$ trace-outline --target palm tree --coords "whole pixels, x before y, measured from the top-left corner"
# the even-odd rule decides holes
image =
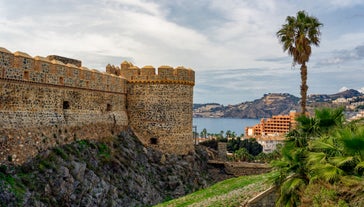
[[[283,50],[289,52],[287,53],[293,57],[293,65],[297,64],[301,65],[300,72],[301,70],[301,106],[302,110],[301,113],[305,115],[306,109],[306,100],[308,87],[307,84],[307,68],[306,64],[309,60],[311,53],[311,45],[319,46],[320,40],[320,28],[323,24],[319,22],[319,21],[316,17],[310,16],[304,11],[300,11],[297,13],[297,17],[291,16],[286,17],[286,24],[282,25],[282,28],[276,33],[278,38],[280,42],[283,46]]]
[[[284,145],[281,149],[281,159],[273,161],[271,164],[280,171],[275,183],[279,186],[279,196],[277,201],[277,205],[284,206],[298,206],[301,201],[299,196],[302,191],[311,181],[311,179],[318,179],[325,175],[328,180],[337,180],[342,173],[342,170],[334,166],[327,163],[323,163],[324,158],[328,157],[324,152],[320,151],[323,147],[328,147],[337,150],[335,147],[330,146],[318,137],[322,136],[324,140],[326,137],[335,132],[335,128],[340,128],[343,123],[343,108],[333,109],[323,109],[315,111],[315,117],[307,117],[303,115],[297,119],[298,124],[298,128],[292,131],[288,134]],[[345,166],[350,161],[350,157],[347,159],[343,159],[343,160],[336,158],[335,162],[340,162],[339,166]],[[360,162],[357,166],[358,171],[364,171],[364,162]],[[360,144],[358,144],[359,148],[364,146]],[[329,143],[333,143],[331,140]]]

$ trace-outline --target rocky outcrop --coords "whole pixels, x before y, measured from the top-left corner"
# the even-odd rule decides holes
[[[120,136],[99,142],[83,140],[46,151],[21,166],[0,166],[0,206],[150,206],[169,199],[181,196],[207,186],[209,182],[207,170],[207,153],[199,148],[192,154],[180,156],[161,153],[150,148],[144,147],[131,131],[123,131]]]
[[[300,111],[300,98],[286,93],[270,93],[264,95],[262,98],[234,105],[230,105],[226,106],[215,103],[201,104],[194,104],[193,111],[194,117],[218,117],[241,118],[267,118],[276,115],[288,114],[292,110]],[[307,101],[307,109],[309,113],[313,114],[315,108],[326,107],[338,107],[338,105],[331,102],[339,98],[355,98],[349,102],[360,102],[364,100],[363,94],[353,89],[350,89],[339,93],[326,95],[328,94],[309,95]]]
[[[289,94],[285,93],[282,94],[278,93],[271,93],[269,94],[265,94],[261,99],[257,99],[253,101],[249,102],[245,102],[235,105],[231,105],[225,106],[214,104],[211,106],[207,104],[203,105],[204,104],[195,105],[194,110],[194,117],[218,117],[241,118],[262,118],[271,117],[272,115],[287,114],[292,110],[299,110],[299,98]]]

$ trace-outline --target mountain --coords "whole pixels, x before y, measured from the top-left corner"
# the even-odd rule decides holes
[[[194,105],[194,117],[220,117],[243,118],[258,118],[271,117],[272,115],[283,114],[288,114],[292,110],[299,110],[299,98],[295,96],[291,95],[287,93],[270,93],[265,95],[261,98],[253,101],[240,103],[240,104],[224,106],[219,104],[214,103],[210,104],[199,104]]]
[[[241,118],[265,118],[273,116],[271,115],[288,114],[292,110],[300,111],[300,98],[290,94],[286,93],[271,93],[267,94],[264,94],[262,98],[253,101],[249,101],[234,105],[229,105],[225,106],[217,103],[197,104],[194,104],[193,111],[194,117],[218,117]],[[338,107],[332,102],[339,98],[349,99],[350,98],[355,98],[356,101],[360,101],[364,99],[364,94],[360,93],[360,92],[353,89],[348,90],[334,94],[317,94],[308,96],[307,104],[308,102],[307,109],[311,114],[316,107]]]
[[[309,95],[308,98],[308,103],[313,102],[330,102],[339,98],[348,98],[359,97],[363,95],[363,94],[356,90],[352,89],[349,89],[338,93],[329,95],[327,94],[317,94]]]

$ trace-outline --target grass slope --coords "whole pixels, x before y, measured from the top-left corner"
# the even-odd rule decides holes
[[[255,196],[261,192],[269,188],[273,183],[272,179],[276,173],[272,172],[267,174],[248,176],[243,176],[236,178],[229,179],[218,183],[208,188],[201,190],[195,192],[186,196],[173,200],[158,205],[155,207],[161,207],[166,206],[170,207],[179,206],[177,207],[189,206],[193,207],[194,206],[198,207],[205,206],[239,206]]]

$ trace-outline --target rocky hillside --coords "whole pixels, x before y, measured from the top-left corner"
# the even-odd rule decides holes
[[[362,96],[364,94],[362,94],[358,91],[353,89],[349,89],[339,93],[333,94],[314,94],[309,96],[307,101],[310,103],[311,102],[330,102],[339,98],[349,98]]]
[[[109,139],[102,142],[80,141],[46,151],[22,166],[0,166],[0,206],[125,206],[149,206],[170,199],[184,195],[208,185],[207,160],[207,152],[198,149],[195,153],[186,156],[164,155],[157,151],[144,147],[130,131],[125,131],[118,137]]]
[[[257,99],[253,101],[248,102],[244,102],[236,105],[231,105],[225,106],[214,103],[215,104],[200,104],[194,106],[194,117],[221,117],[244,118],[259,118],[270,117],[273,115],[284,114],[288,114],[292,110],[299,110],[299,98],[289,94],[285,93],[282,94],[278,93],[271,93],[269,94],[265,94],[261,99]]]
[[[265,94],[262,98],[251,101],[245,102],[238,104],[225,106],[217,103],[199,104],[194,104],[194,117],[218,117],[241,118],[265,118],[273,116],[271,115],[288,114],[292,110],[300,111],[300,98],[286,93],[268,93],[270,94]],[[364,101],[364,95],[358,91],[351,89],[348,90],[334,94],[326,94],[310,95],[307,100],[307,110],[311,113],[313,113],[315,107],[337,107],[337,105],[331,103],[338,98],[355,98],[355,101]]]

